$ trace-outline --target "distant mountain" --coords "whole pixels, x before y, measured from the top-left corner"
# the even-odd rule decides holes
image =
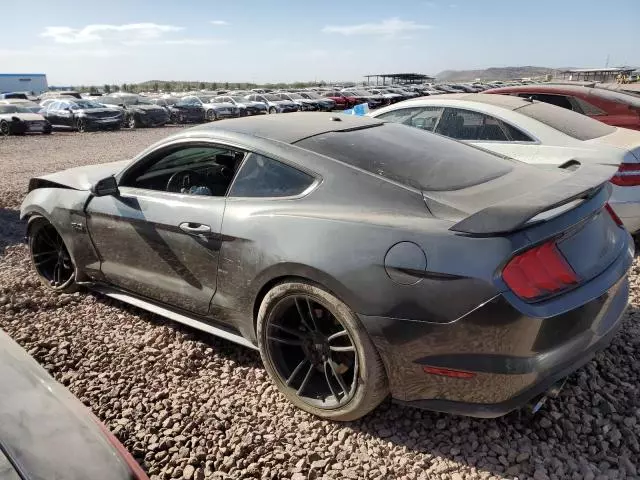
[[[528,77],[536,77],[551,74],[556,70],[548,67],[524,66],[519,67],[507,67],[491,68],[476,70],[444,70],[435,76],[440,81],[472,81],[477,79],[486,80],[507,80]]]

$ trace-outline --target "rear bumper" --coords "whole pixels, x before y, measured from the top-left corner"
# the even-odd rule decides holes
[[[626,229],[632,234],[639,233],[640,229],[640,187],[623,187],[631,189],[637,190],[636,199],[626,198],[615,198],[621,195],[615,195],[616,189],[609,202],[612,207],[623,223]]]
[[[632,252],[626,252],[602,274],[600,295],[577,308],[553,317],[537,318],[525,315],[509,303],[503,295],[499,295],[456,321],[447,324],[379,317],[359,316],[380,354],[387,370],[393,401],[426,409],[480,417],[496,417],[523,406],[552,385],[589,361],[597,351],[606,347],[619,327],[627,305],[629,284],[626,274],[632,260]],[[424,373],[425,366],[451,369],[473,373],[472,378],[455,378]]]

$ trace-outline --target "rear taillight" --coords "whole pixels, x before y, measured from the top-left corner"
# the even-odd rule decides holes
[[[551,241],[521,253],[510,260],[503,270],[502,275],[504,281],[516,295],[527,300],[533,300],[560,292],[578,283],[578,278],[559,250],[555,242]]]
[[[609,180],[614,184],[620,186],[636,186],[640,185],[640,164],[632,163],[622,163],[619,168],[615,175]]]
[[[606,211],[607,211],[617,225],[622,227],[623,226],[623,222],[613,209],[610,204],[607,203],[605,206]]]

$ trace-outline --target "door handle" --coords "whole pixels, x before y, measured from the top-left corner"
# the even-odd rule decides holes
[[[185,232],[191,234],[202,234],[211,232],[211,228],[207,225],[189,222],[184,222],[179,225],[180,229]]]

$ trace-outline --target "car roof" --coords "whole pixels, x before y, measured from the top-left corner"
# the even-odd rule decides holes
[[[331,113],[309,112],[298,112],[277,115],[257,116],[230,119],[220,122],[205,124],[188,130],[192,132],[205,133],[209,132],[212,136],[219,132],[233,133],[237,134],[260,137],[266,139],[292,144],[306,138],[330,132],[347,131],[378,126],[385,122],[373,118]]]
[[[445,102],[451,100],[455,100],[477,102],[500,107],[509,110],[515,110],[531,103],[528,99],[514,96],[501,95],[482,93],[453,93],[434,96],[421,97],[407,101],[407,105],[410,102],[423,101],[427,100],[435,102]]]

